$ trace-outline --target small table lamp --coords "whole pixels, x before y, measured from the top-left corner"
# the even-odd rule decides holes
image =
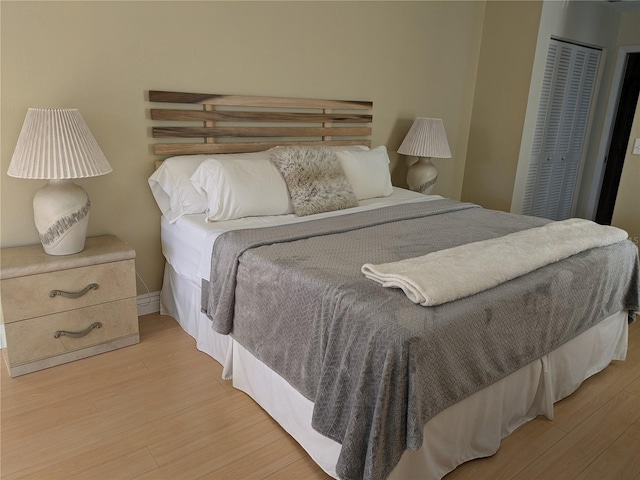
[[[20,178],[50,180],[47,184],[35,193],[33,203],[35,224],[45,251],[48,255],[67,255],[80,252],[84,249],[90,206],[89,198],[85,190],[71,181],[71,179],[90,177],[106,174],[112,171],[111,167],[80,113],[77,109],[37,109],[29,108],[8,171],[9,176]]]
[[[451,158],[451,154],[442,120],[433,118],[417,117],[399,148],[397,153],[419,157],[418,161],[409,167],[407,174],[407,183],[410,189],[424,194],[428,194],[436,182],[438,174],[434,165],[430,162],[430,158]]]

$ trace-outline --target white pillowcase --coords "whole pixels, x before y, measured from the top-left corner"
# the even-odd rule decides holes
[[[324,148],[328,148],[337,152],[340,151],[367,151],[371,149],[367,146],[365,145],[350,145],[346,146],[328,146]]]
[[[239,154],[223,158],[225,156],[215,156],[203,162],[194,173],[191,178],[191,182],[198,191],[206,194],[207,200],[207,221],[218,221],[229,220],[251,216],[281,215],[293,212],[286,184],[281,174],[269,159],[267,151],[257,154]]]
[[[355,195],[359,201],[372,198],[390,196],[393,192],[389,166],[390,160],[385,146],[380,146],[370,150],[360,150],[338,151],[336,154],[342,165],[344,171],[353,188]]]
[[[197,191],[191,183],[190,178],[202,162],[212,155],[186,155],[167,158],[155,172],[149,177],[148,181],[156,202],[165,218],[171,223],[175,223],[182,215],[204,213],[207,207],[207,196]]]
[[[197,187],[192,183],[191,178],[202,163],[210,159],[229,161],[244,160],[263,160],[272,167],[268,150],[261,152],[230,154],[203,154],[185,155],[170,157],[164,160],[159,168],[149,177],[148,181],[154,197],[162,213],[170,223],[175,223],[182,215],[205,213],[209,207],[209,200],[207,196],[207,190],[202,186]],[[244,194],[237,194],[238,198],[234,198],[234,194],[225,192],[231,204],[236,203],[235,207],[217,207],[221,211],[211,217],[239,214],[242,211],[254,212],[261,209],[256,209]],[[285,195],[289,198],[284,181],[278,171],[273,166],[273,171],[263,173],[270,174],[272,183],[277,190],[271,194],[280,199],[277,210],[281,210],[282,193],[280,186],[285,185]],[[334,146],[329,148],[339,151],[368,151],[368,147],[363,145],[353,146]],[[215,205],[220,205],[221,199],[218,192],[213,194]],[[248,184],[252,189],[257,181],[254,174]],[[230,174],[233,178],[228,180],[235,182],[240,181],[237,174]],[[277,182],[273,176],[274,170],[282,183]],[[285,213],[292,213],[291,204],[288,209]],[[261,215],[271,215],[280,213],[264,213]],[[208,189],[217,192],[210,184]],[[262,210],[272,210],[265,205]],[[266,183],[261,186],[263,190],[267,188]],[[272,196],[265,192],[264,198]],[[238,208],[239,204],[243,204],[243,208]]]

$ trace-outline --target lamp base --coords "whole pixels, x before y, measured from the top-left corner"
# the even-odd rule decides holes
[[[425,194],[429,194],[437,180],[438,175],[436,167],[431,163],[429,158],[425,157],[420,157],[417,162],[416,162],[410,166],[407,172],[407,183],[410,189],[417,192]]]
[[[69,180],[50,180],[46,185],[36,192],[33,202],[34,214],[34,221],[40,237],[41,242],[46,253],[50,255],[68,255],[80,252],[84,249],[90,209],[90,202],[86,190]]]

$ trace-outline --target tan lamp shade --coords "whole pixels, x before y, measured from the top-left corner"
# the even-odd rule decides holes
[[[8,171],[8,176],[30,179],[67,179],[91,177],[106,174],[113,170],[80,113],[77,109],[43,109],[29,108]]]
[[[452,158],[443,123],[441,119],[431,118],[417,117],[399,148],[397,152],[404,155],[423,157],[440,158]]]
[[[452,158],[442,119],[417,117],[411,127],[404,140],[398,149],[399,154],[419,157],[417,161],[411,165],[407,171],[407,184],[411,190],[425,194],[429,194],[437,181],[438,175],[436,167],[430,162],[430,158]]]
[[[48,183],[35,193],[33,202],[34,222],[45,252],[51,255],[70,255],[82,251],[84,247],[91,204],[86,191],[81,187],[73,183],[72,179],[98,176],[111,172],[112,168],[81,115],[77,109],[31,109],[27,113],[8,171],[9,176],[27,179],[47,179]]]

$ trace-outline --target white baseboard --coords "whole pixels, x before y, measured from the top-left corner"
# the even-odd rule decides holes
[[[154,313],[160,311],[160,291],[137,296],[138,316]]]

